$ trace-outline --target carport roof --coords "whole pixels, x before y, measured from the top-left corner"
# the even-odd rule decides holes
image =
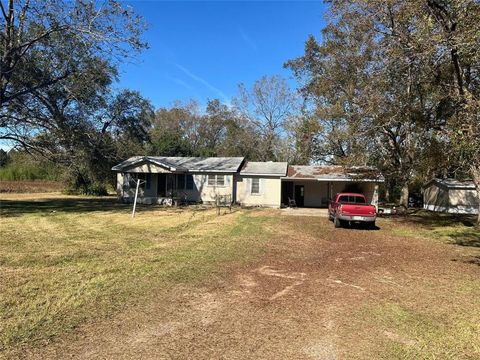
[[[375,182],[384,182],[384,178],[377,168],[365,166],[350,166],[328,165],[317,165],[313,166],[297,165],[289,165],[286,179],[301,179],[308,180],[331,181],[352,181]]]
[[[213,172],[234,173],[238,171],[244,160],[244,157],[170,157],[148,156],[134,156],[119,164],[113,167],[112,170],[117,171],[122,171],[134,165],[146,162],[152,163],[168,169],[171,171],[206,172]]]

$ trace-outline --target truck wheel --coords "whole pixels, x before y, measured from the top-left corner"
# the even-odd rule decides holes
[[[368,225],[368,229],[372,230],[376,228],[375,223],[375,221],[371,222],[369,222]]]
[[[340,218],[339,220],[336,216],[334,219],[334,224],[335,228],[340,228],[342,224]]]

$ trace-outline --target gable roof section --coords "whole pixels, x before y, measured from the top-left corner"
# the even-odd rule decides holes
[[[452,189],[475,189],[475,185],[474,185],[473,181],[460,181],[455,179],[447,178],[446,179],[434,178],[425,184],[424,187],[425,188],[433,184],[437,184],[445,188]]]
[[[384,178],[377,168],[365,166],[350,166],[328,165],[304,166],[306,165],[289,165],[286,179],[301,179],[308,180],[331,181],[356,181],[379,182],[384,182]]]
[[[240,175],[250,175],[277,176],[281,177],[286,176],[287,172],[288,164],[285,162],[273,162],[246,162],[244,166],[240,172]]]
[[[176,171],[187,172],[211,172],[234,173],[238,171],[243,162],[244,158],[242,157],[172,157],[134,156],[112,168],[113,171],[122,171],[134,165],[144,162],[149,162],[155,164],[174,172]]]
[[[132,166],[137,165],[143,163],[151,163],[162,167],[167,169],[171,171],[178,171],[176,170],[186,171],[186,169],[180,168],[174,164],[166,160],[166,158],[161,158],[145,156],[134,156],[111,168],[114,171],[121,171]]]

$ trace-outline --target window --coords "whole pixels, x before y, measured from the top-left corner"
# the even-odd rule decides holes
[[[214,186],[216,182],[215,177],[215,175],[208,175],[208,185],[210,186]]]
[[[259,194],[260,192],[260,179],[258,178],[252,178],[251,187],[251,194]]]
[[[340,203],[350,203],[365,204],[365,200],[363,197],[355,196],[350,196],[344,195],[346,196],[341,196],[338,201]]]
[[[187,190],[191,190],[194,189],[194,185],[193,176],[189,174],[187,174],[186,177],[186,188]]]
[[[192,190],[194,189],[194,185],[193,176],[190,174],[179,174],[181,175],[177,175],[178,181],[178,190],[182,190],[186,189],[188,190]]]
[[[224,186],[225,184],[225,175],[208,175],[208,186]]]

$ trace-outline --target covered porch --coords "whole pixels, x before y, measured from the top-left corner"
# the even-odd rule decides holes
[[[194,202],[199,200],[200,196],[199,190],[196,187],[192,174],[182,173],[166,173],[168,172],[156,173],[126,172],[122,174],[123,178],[123,191],[122,198],[127,201],[132,200],[135,194],[136,180],[139,179],[144,181],[139,190],[139,202],[146,204],[166,204],[170,205],[174,202]]]

